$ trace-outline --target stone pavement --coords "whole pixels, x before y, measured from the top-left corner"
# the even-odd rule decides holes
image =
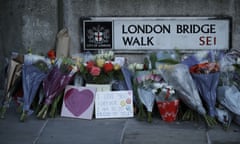
[[[98,119],[88,120],[68,118],[59,117],[53,118],[49,118],[45,120],[38,120],[35,116],[31,116],[23,123],[19,121],[20,114],[17,113],[14,108],[10,108],[6,114],[6,118],[0,121],[0,144],[194,144],[240,144],[240,127],[232,123],[228,131],[224,131],[220,125],[217,126],[209,130],[207,130],[203,122],[179,121],[168,123],[163,121],[158,117],[154,117],[152,124],[144,121],[139,121],[135,118],[121,119]]]

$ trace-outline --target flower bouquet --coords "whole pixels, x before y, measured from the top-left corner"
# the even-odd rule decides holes
[[[152,122],[152,115],[151,117],[154,102],[155,98],[155,96],[152,92],[153,85],[152,87],[153,82],[160,82],[161,79],[159,75],[154,74],[151,70],[146,70],[142,71],[136,71],[136,78],[135,76],[136,81],[137,89],[138,98],[142,104],[146,107],[147,111],[147,120],[148,122]],[[139,109],[139,118],[142,118],[140,117],[145,116],[143,110],[144,109]]]
[[[22,76],[23,94],[24,92],[23,101],[23,108],[22,113],[20,119],[20,121],[24,122],[28,114],[29,115],[33,113],[33,112],[30,108],[35,97],[38,89],[42,81],[46,76],[47,69],[41,69],[41,67],[43,67],[47,68],[47,66],[44,62],[41,61],[37,62],[33,65],[23,65],[22,72]]]
[[[19,62],[13,59],[11,59],[8,65],[7,73],[6,84],[5,83],[4,93],[5,95],[3,99],[2,104],[0,108],[0,117],[1,119],[5,118],[5,114],[10,104],[12,97],[12,96],[14,92],[17,88],[18,83],[21,81],[21,76],[22,64]]]
[[[190,110],[192,110],[196,111],[196,112],[205,117],[206,111],[203,105],[197,89],[195,84],[189,71],[187,65],[181,64],[175,64],[173,65],[157,65],[157,70],[161,75],[165,82],[166,82],[172,86],[173,86],[176,91],[178,94],[180,100],[190,108],[190,109],[185,112],[182,119],[185,120],[189,120],[194,119],[194,115],[195,115],[193,111]],[[210,123],[207,124],[211,125]]]
[[[200,92],[200,95],[206,103],[208,108],[209,115],[212,117],[215,117],[216,113],[215,107],[216,103],[216,92],[219,79],[219,66],[217,63],[213,63],[205,62],[207,63],[202,63],[194,65],[195,66],[190,67],[190,71],[195,82],[199,92]]]
[[[109,51],[110,52],[105,52],[101,54],[97,54],[91,59],[85,59],[85,61],[83,64],[80,69],[80,72],[84,79],[86,83],[95,84],[111,84],[111,83],[115,76],[117,76],[120,71],[121,73],[120,65],[114,62],[113,60],[114,56],[113,52]]]
[[[112,84],[112,89],[113,91],[128,90],[132,90],[132,84],[131,77],[132,79],[132,74],[126,67],[122,66],[120,71],[116,72],[115,77],[114,75],[114,80]]]
[[[172,86],[171,86],[166,83],[154,83],[153,86],[154,88],[152,92],[153,92],[156,97],[156,101],[159,111],[160,114],[163,120],[167,122],[171,122],[175,120],[176,120],[177,115],[179,106],[179,100],[176,95],[175,91]]]
[[[54,99],[58,100],[56,101],[58,102],[60,98],[59,97],[65,88],[67,84],[69,84],[70,81],[77,70],[73,65],[72,67],[71,59],[65,58],[63,59],[58,59],[58,60],[55,65],[51,70],[47,76],[43,81],[43,91],[45,96],[44,103],[44,104],[40,111],[38,112],[37,117],[41,119],[45,119],[50,105],[53,103]],[[53,104],[55,105],[52,105],[51,115],[53,116],[56,110],[57,103]]]

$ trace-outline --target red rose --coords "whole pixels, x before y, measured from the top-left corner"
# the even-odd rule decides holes
[[[87,70],[90,71],[91,71],[92,67],[94,66],[94,62],[92,61],[88,61],[86,67]]]
[[[102,70],[98,67],[94,66],[93,65],[90,71],[90,74],[93,76],[99,76],[101,71]]]
[[[112,71],[114,66],[113,65],[111,62],[108,62],[104,64],[103,69],[105,73]]]
[[[56,54],[54,50],[49,50],[47,54],[48,56],[51,60],[56,58]]]

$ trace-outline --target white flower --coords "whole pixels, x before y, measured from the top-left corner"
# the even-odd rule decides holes
[[[153,83],[153,87],[159,89],[157,88],[162,88],[162,83]]]
[[[173,89],[172,86],[168,85],[165,87],[168,89]]]
[[[72,69],[69,75],[72,76],[76,73],[78,69],[77,66],[73,65],[75,66],[72,66]]]
[[[237,64],[240,64],[240,58],[237,58]]]
[[[167,92],[168,90],[164,88],[163,90],[162,88],[162,92]]]
[[[129,70],[134,71],[135,71],[135,67],[134,64],[129,64],[128,67]]]
[[[145,67],[144,66],[143,64],[136,64],[136,68],[135,66],[136,70],[141,70]]]
[[[170,90],[170,94],[175,94],[175,90],[171,89],[173,90]]]
[[[152,89],[152,93],[155,94],[157,93],[157,89]]]

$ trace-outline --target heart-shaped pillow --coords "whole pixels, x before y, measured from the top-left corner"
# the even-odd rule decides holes
[[[93,102],[94,96],[93,92],[91,90],[85,89],[80,91],[74,88],[70,88],[66,93],[64,98],[64,102],[66,107],[73,115],[78,117],[79,116],[88,109],[92,102]]]

